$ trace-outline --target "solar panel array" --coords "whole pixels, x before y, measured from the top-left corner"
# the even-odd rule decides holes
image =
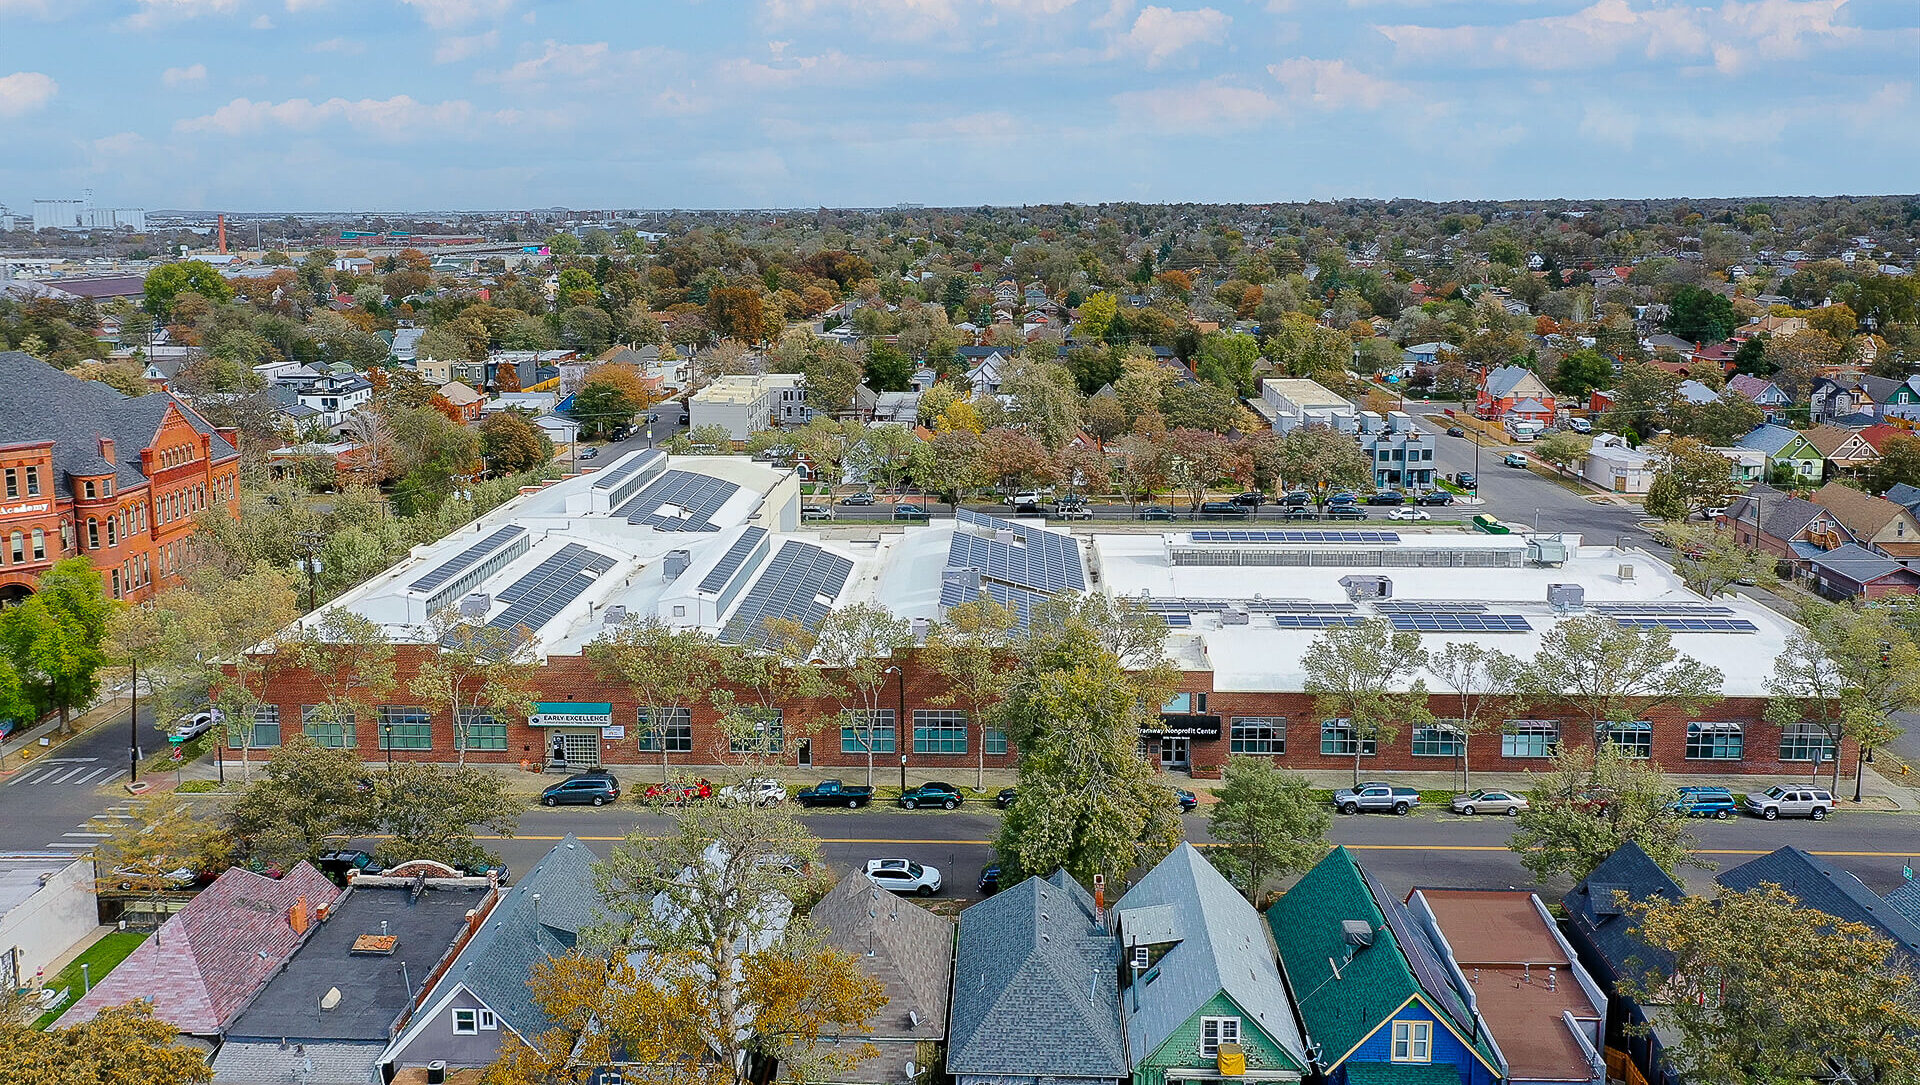
[[[431,571],[409,586],[409,590],[415,592],[430,592],[478,563],[501,547],[527,534],[526,529],[516,524],[498,530]]]
[[[1392,613],[1388,615],[1396,630],[1439,633],[1458,632],[1503,633],[1526,633],[1532,631],[1532,626],[1524,616],[1511,614],[1492,614],[1453,612],[1416,612],[1412,613]]]
[[[787,540],[742,599],[722,633],[722,638],[735,643],[763,643],[766,638],[764,620],[778,618],[794,620],[809,629],[817,628],[831,610],[833,600],[843,590],[853,569],[853,561],[813,544]]]
[[[617,509],[615,515],[623,516],[631,523],[670,532],[715,531],[720,529],[709,520],[740,488],[735,483],[692,472],[668,470],[646,486],[639,494]],[[666,511],[668,506],[676,508],[679,512]]]
[[[531,631],[537,631],[583,593],[596,579],[614,566],[615,560],[579,544],[569,543],[545,560],[498,595],[508,606],[486,624],[492,627],[510,630],[524,626]]]
[[[1212,599],[1166,597],[1144,601],[1144,607],[1151,611],[1163,613],[1206,613],[1233,610],[1244,610],[1250,613],[1340,614],[1356,612],[1358,608],[1352,603],[1319,602],[1300,600],[1268,599]]]
[[[1736,612],[1731,607],[1698,603],[1647,603],[1625,602],[1601,602],[1589,604],[1589,609],[1606,614],[1617,614],[1692,616],[1732,615]]]
[[[1411,968],[1418,983],[1432,1002],[1461,1023],[1473,1020],[1471,1012],[1450,977],[1451,973],[1441,959],[1436,948],[1400,897],[1388,891],[1371,871],[1363,871],[1364,880],[1394,939]]]
[[[1189,540],[1198,543],[1330,543],[1375,544],[1399,543],[1400,539],[1398,532],[1379,530],[1343,530],[1234,529],[1230,530],[1194,530],[1189,533]]]
[[[766,548],[768,533],[763,527],[749,527],[729,548],[718,564],[699,582],[698,590],[707,593],[716,592],[730,580],[757,550]]]
[[[1162,616],[1170,628],[1189,628],[1193,622],[1191,616],[1186,614],[1167,614]]]
[[[1674,615],[1642,615],[1612,614],[1613,619],[1620,625],[1631,628],[1664,628],[1673,632],[1702,633],[1758,633],[1758,626],[1746,619],[1718,617],[1686,617]]]
[[[592,488],[598,491],[606,491],[611,493],[610,503],[616,506],[631,493],[633,487],[643,483],[664,468],[668,456],[663,450],[653,449],[634,456],[617,466],[593,475]]]
[[[1486,603],[1465,601],[1383,600],[1375,604],[1376,608],[1384,613],[1483,613],[1489,609]]]
[[[1277,613],[1273,615],[1274,624],[1280,629],[1321,629],[1338,626],[1349,626],[1361,624],[1367,620],[1363,615],[1356,614],[1308,613]]]

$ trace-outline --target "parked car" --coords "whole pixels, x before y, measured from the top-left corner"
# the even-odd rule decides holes
[[[1575,433],[1582,434],[1588,434],[1592,432],[1592,425],[1588,420],[1581,418],[1571,418],[1568,423],[1568,429]]]
[[[1415,501],[1415,505],[1426,506],[1451,506],[1454,502],[1454,495],[1443,490],[1435,489],[1420,494]]]
[[[1349,503],[1330,506],[1326,514],[1328,519],[1351,520],[1364,520],[1368,518],[1368,514],[1364,508],[1354,504]]]
[[[1009,506],[1014,507],[1037,505],[1045,499],[1045,495],[1038,491],[1023,491],[1003,497],[1003,503]]]
[[[1310,520],[1317,519],[1319,515],[1317,511],[1310,506],[1288,506],[1282,518],[1289,520]]]
[[[1176,519],[1172,509],[1166,506],[1158,505],[1148,505],[1142,507],[1139,513],[1139,519],[1146,521],[1171,521]]]
[[[1202,517],[1212,519],[1224,518],[1239,519],[1245,519],[1249,517],[1251,510],[1246,507],[1230,502],[1203,502],[1198,511]]]
[[[1398,506],[1404,504],[1406,500],[1405,495],[1395,490],[1380,490],[1368,497],[1366,501],[1367,505],[1386,506]]]
[[[1478,789],[1468,794],[1458,795],[1452,800],[1451,807],[1454,813],[1470,816],[1482,813],[1498,813],[1507,816],[1516,816],[1528,808],[1528,801],[1525,797],[1509,791],[1492,789]]]
[[[1503,456],[1502,463],[1508,467],[1524,468],[1528,466],[1528,458],[1525,454],[1517,452],[1509,452]]]
[[[197,871],[190,867],[181,867],[158,875],[162,891],[182,892],[210,884],[215,875]],[[120,868],[113,871],[113,878],[118,879],[117,886],[122,892],[132,890],[136,883],[144,882],[156,876],[146,871],[129,868]]]
[[[544,789],[539,800],[543,806],[551,807],[559,805],[585,804],[599,806],[615,802],[620,797],[620,785],[611,773],[592,771],[574,774]]]
[[[1463,427],[1453,426],[1446,429],[1446,435],[1452,437],[1460,437],[1465,438],[1467,434]]]
[[[911,810],[923,806],[937,806],[950,811],[963,803],[964,798],[957,788],[944,782],[927,782],[905,792],[899,798],[899,804],[902,808]]]
[[[694,783],[658,783],[649,785],[642,793],[641,801],[658,804],[681,805],[711,798],[714,791],[709,780],[702,778]]]
[[[994,801],[999,808],[1004,809],[1010,808],[1017,797],[1017,788],[1009,787],[1001,790],[996,796]]]
[[[931,896],[943,886],[939,869],[906,859],[874,859],[867,862],[866,873],[880,886],[896,893],[911,893],[921,896]]]
[[[834,513],[830,506],[813,504],[800,506],[800,520],[805,521],[830,521],[834,519]]]
[[[1289,491],[1281,500],[1281,503],[1291,507],[1309,506],[1313,504],[1312,494],[1303,490]]]
[[[168,733],[169,738],[184,742],[205,733],[224,722],[224,714],[218,709],[207,705],[180,716]]]
[[[785,801],[789,796],[786,788],[777,781],[769,778],[752,778],[721,788],[718,794],[721,805],[726,806],[746,805],[773,806]]]
[[[1414,506],[1405,506],[1391,509],[1387,518],[1398,521],[1428,521],[1432,520],[1432,514],[1424,509]]]
[[[1454,475],[1453,480],[1459,486],[1470,489],[1477,489],[1477,475],[1472,472],[1460,472]]]
[[[381,868],[374,864],[372,854],[361,850],[337,850],[321,854],[315,865],[320,872],[336,883],[345,886],[350,874],[379,874]]]
[[[1230,503],[1243,507],[1256,509],[1268,501],[1264,492],[1256,491],[1246,491],[1230,499]]]
[[[930,519],[930,514],[924,506],[913,504],[901,504],[896,507],[893,513],[893,521],[926,521]]]
[[[599,453],[599,449],[592,447],[581,449],[578,455],[578,459],[583,460],[588,460],[596,458]]]
[[[1679,787],[1676,799],[1670,804],[1671,808],[1688,817],[1711,817],[1723,820],[1732,817],[1736,810],[1737,805],[1729,789],[1717,786],[1690,786]]]
[[[1405,815],[1420,802],[1417,790],[1397,787],[1377,782],[1366,782],[1355,788],[1342,789],[1334,793],[1332,800],[1334,807],[1343,814],[1351,814],[1363,811],[1390,811],[1398,815]]]
[[[875,496],[870,492],[860,492],[842,497],[839,503],[843,506],[873,506],[876,501]]]
[[[1001,870],[998,865],[985,867],[977,884],[977,889],[983,897],[992,895],[998,891]]]
[[[1604,816],[1615,799],[1615,794],[1611,789],[1596,787],[1577,790],[1568,797],[1570,802],[1574,807],[1584,810],[1596,817]]]
[[[1197,795],[1187,789],[1175,788],[1176,800],[1182,812],[1191,812],[1198,807]]]
[[[855,808],[867,805],[873,797],[873,788],[865,786],[844,785],[839,779],[822,781],[811,788],[803,789],[792,797],[803,806],[841,806]]]
[[[1747,793],[1743,804],[1746,811],[1767,820],[1774,820],[1780,817],[1805,817],[1815,820],[1823,820],[1835,804],[1829,790],[1813,787],[1775,785],[1760,793]]]
[[[1069,521],[1076,520],[1090,520],[1094,517],[1091,508],[1085,504],[1056,505],[1054,514],[1056,518]]]
[[[1331,506],[1357,504],[1358,496],[1351,491],[1340,491],[1331,495],[1327,500],[1327,504]]]

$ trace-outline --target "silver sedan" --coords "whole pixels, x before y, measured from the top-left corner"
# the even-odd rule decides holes
[[[1452,812],[1469,816],[1484,813],[1498,813],[1514,817],[1528,808],[1528,800],[1523,796],[1506,790],[1480,789],[1468,794],[1456,796],[1451,803]]]

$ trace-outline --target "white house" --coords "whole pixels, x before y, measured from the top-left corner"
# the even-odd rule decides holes
[[[725,375],[692,395],[688,400],[690,429],[706,425],[718,425],[726,428],[735,441],[745,441],[751,433],[779,424],[804,424],[808,417],[803,379],[799,374]]]
[[[1582,476],[1588,481],[1619,493],[1645,494],[1650,486],[1655,472],[1653,456],[1628,446],[1625,438],[1612,434],[1597,434],[1581,468]]]
[[[372,399],[372,385],[366,379],[357,375],[345,376],[328,374],[299,389],[297,397],[299,404],[316,411],[330,430],[338,430],[349,416]]]
[[[1357,411],[1353,404],[1313,380],[1301,378],[1269,378],[1261,380],[1261,399],[1269,410],[1262,412],[1271,418],[1275,433],[1285,434],[1303,426],[1324,425],[1346,433],[1358,432]]]

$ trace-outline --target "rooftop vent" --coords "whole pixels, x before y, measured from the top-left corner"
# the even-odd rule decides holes
[[[1368,947],[1373,943],[1374,935],[1373,927],[1367,920],[1342,920],[1341,926],[1343,943],[1355,949]]]
[[[1622,563],[1617,568],[1617,576],[1619,580],[1626,581],[1630,581],[1635,579],[1635,566],[1632,564],[1626,564]]]
[[[678,549],[667,552],[663,561],[663,576],[670,581],[675,579],[685,572],[690,564],[690,551],[683,549]]]
[[[383,922],[383,934],[364,934],[356,937],[350,951],[352,956],[391,956],[397,948],[397,936],[385,933],[385,925]]]
[[[1242,607],[1228,607],[1220,612],[1219,619],[1222,626],[1244,626],[1249,624],[1250,616],[1248,610]]]
[[[605,610],[603,616],[603,625],[608,626],[616,626],[626,623],[629,618],[628,608],[623,605],[609,605]]]
[[[1564,609],[1580,609],[1584,607],[1584,586],[1576,583],[1554,583],[1548,585],[1546,599],[1549,606],[1557,610]]]
[[[1349,575],[1341,578],[1339,582],[1352,600],[1387,599],[1392,597],[1392,579],[1384,576]]]
[[[459,604],[461,617],[476,620],[483,619],[491,606],[492,600],[490,594],[482,592],[474,592],[464,597]]]

